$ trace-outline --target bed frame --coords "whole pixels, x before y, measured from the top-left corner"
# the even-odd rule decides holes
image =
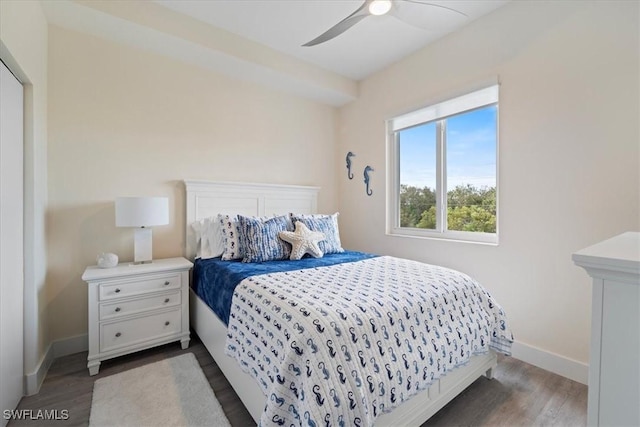
[[[186,245],[185,252],[188,259],[192,260],[195,255],[195,238],[190,224],[199,219],[215,215],[236,213],[259,216],[273,214],[282,214],[291,212],[309,214],[317,212],[317,195],[320,187],[222,182],[215,182],[186,180]],[[396,426],[400,425],[419,426],[482,375],[492,378],[491,370],[497,363],[497,355],[491,350],[488,354],[473,357],[466,365],[450,372],[427,389],[419,393],[390,412],[382,415],[376,421],[376,426]],[[191,290],[190,305],[191,326],[196,332],[255,421],[259,423],[266,398],[251,376],[243,372],[235,360],[225,355],[226,326],[198,296]]]

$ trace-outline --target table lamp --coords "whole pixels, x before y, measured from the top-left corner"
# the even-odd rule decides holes
[[[134,264],[152,263],[152,229],[147,227],[169,224],[169,220],[168,197],[117,197],[115,203],[116,227],[137,227],[134,236]]]

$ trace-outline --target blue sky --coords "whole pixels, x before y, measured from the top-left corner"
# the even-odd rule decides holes
[[[453,189],[458,185],[471,184],[477,187],[492,187],[496,185],[495,175],[496,171],[496,128],[497,106],[490,106],[452,117],[447,120],[447,157],[448,189]],[[400,141],[401,183],[419,187],[428,186],[435,189],[436,177],[436,129],[435,122],[400,131]]]

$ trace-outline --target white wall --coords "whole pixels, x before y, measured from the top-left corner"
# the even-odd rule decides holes
[[[192,179],[320,185],[319,208],[330,212],[337,208],[335,146],[335,110],[325,105],[235,79],[155,54],[51,25],[49,36],[49,138],[48,277],[47,290],[50,297],[50,322],[53,340],[82,336],[87,330],[87,292],[81,276],[86,266],[95,264],[96,255],[102,251],[115,252],[125,262],[133,259],[133,229],[116,229],[113,202],[117,196],[138,195],[157,195],[170,197],[170,226],[154,228],[154,257],[181,256],[184,248],[184,190],[181,180]]]
[[[25,256],[24,277],[24,369],[27,376],[27,393],[35,393],[51,360],[44,360],[49,343],[47,311],[45,221],[47,197],[47,44],[47,23],[39,2],[3,0],[0,4],[0,57],[24,84],[25,90],[24,168],[25,212],[24,223],[25,233],[24,252]]]
[[[570,263],[571,252],[627,229],[640,229],[638,121],[638,4],[634,2],[515,2],[360,83],[361,98],[336,113],[333,109],[138,50],[58,28],[51,28],[47,64],[47,26],[38,2],[0,1],[0,55],[15,60],[29,85],[26,162],[27,257],[25,314],[26,334],[25,370],[33,375],[38,373],[50,340],[80,337],[86,332],[86,290],[79,276],[100,250],[117,252],[124,260],[132,258],[132,233],[113,227],[113,199],[119,195],[148,194],[168,195],[173,202],[172,225],[155,230],[155,257],[180,255],[184,239],[181,178],[194,178],[322,185],[320,210],[341,209],[341,233],[346,246],[452,266],[478,277],[499,299],[509,313],[519,342],[579,365],[587,362],[590,311],[590,284],[588,276]],[[474,87],[498,75],[501,79],[500,176],[500,243],[498,247],[385,236],[385,158],[384,119]],[[367,163],[375,168],[372,178],[373,197],[365,197],[361,171]],[[344,160],[347,151],[355,151],[356,179],[347,181]],[[46,227],[48,254],[45,248],[45,209],[49,190]],[[47,107],[50,144],[47,163]]]
[[[341,158],[349,151],[355,152],[356,179],[348,181],[345,171],[339,171],[341,230],[345,245],[354,248],[416,259],[459,269],[479,279],[503,305],[510,318],[518,345],[514,349],[518,356],[586,382],[590,323],[591,286],[589,276],[571,263],[571,252],[627,230],[640,230],[639,67],[639,11],[637,2],[514,2],[360,83],[360,99],[339,110],[338,151]],[[500,76],[499,220],[500,240],[499,247],[456,242],[385,236],[385,119],[473,89]],[[371,164],[373,197],[365,196],[361,169]]]

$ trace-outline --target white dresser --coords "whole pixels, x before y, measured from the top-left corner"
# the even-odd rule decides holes
[[[189,327],[189,271],[193,264],[184,258],[155,259],[151,264],[134,265],[124,263],[112,268],[88,267],[81,278],[88,283],[88,321],[89,349],[87,366],[91,375],[97,375],[101,361],[155,346],[179,340],[183,349],[188,347],[190,338]]]
[[[573,253],[573,260],[576,265],[583,267],[593,279],[591,348],[590,353],[588,401],[588,424],[606,426],[640,426],[640,232],[628,232]]]

